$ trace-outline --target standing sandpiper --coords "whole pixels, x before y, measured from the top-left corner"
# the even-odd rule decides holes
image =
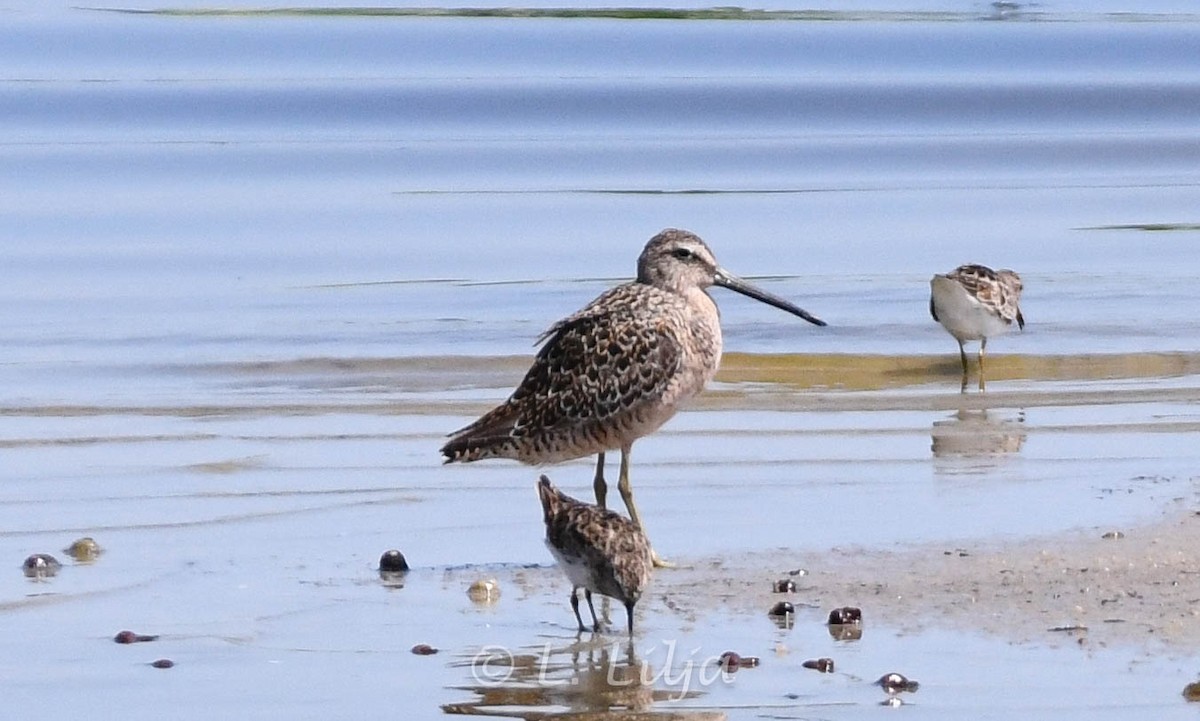
[[[650,239],[638,259],[637,279],[610,289],[581,310],[553,325],[538,341],[545,341],[521,384],[504,403],[453,434],[441,450],[447,463],[507,457],[529,464],[554,463],[598,454],[594,483],[596,502],[605,508],[607,488],[603,473],[606,450],[622,451],[618,487],[633,522],[645,529],[635,504],[629,478],[629,458],[634,441],[657,430],[710,381],[717,371],[722,351],[719,311],[706,289],[716,284],[776,307],[823,327],[824,322],[789,302],[760,289],[720,267],[705,242],[689,231],[668,228]],[[655,565],[664,565],[655,554]]]
[[[570,602],[581,631],[587,631],[579,611],[578,589],[583,588],[593,623],[593,630],[598,632],[601,628],[593,606],[592,593],[599,593],[621,602],[626,607],[629,635],[633,635],[633,609],[649,582],[653,563],[650,545],[646,536],[636,524],[615,512],[576,500],[560,492],[546,476],[541,475],[537,488],[543,509],[547,546],[572,584]]]
[[[940,323],[959,343],[963,371],[961,389],[965,393],[968,380],[968,364],[964,343],[973,340],[980,340],[979,359],[979,391],[985,391],[984,360],[988,338],[1009,332],[1015,324],[1023,330],[1024,319],[1018,306],[1023,283],[1016,272],[1005,269],[995,271],[983,265],[966,264],[945,275],[937,274],[931,280],[930,312],[934,320]]]

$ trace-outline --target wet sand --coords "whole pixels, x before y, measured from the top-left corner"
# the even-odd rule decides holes
[[[508,569],[469,567],[447,571],[442,581],[459,590],[474,578],[492,576],[537,619],[539,631],[520,644],[470,644],[452,651],[466,679],[459,698],[442,706],[445,713],[538,719],[864,718],[889,697],[872,682],[884,673],[903,672],[923,685],[899,701],[924,719],[952,709],[988,718],[1122,718],[1139,711],[1155,718],[1185,718],[1190,709],[1179,692],[1195,677],[1194,655],[1200,636],[1196,607],[1200,594],[1197,566],[1200,515],[1177,509],[1156,522],[1114,530],[1090,529],[1006,542],[996,540],[962,545],[924,544],[886,550],[844,547],[814,556],[789,550],[685,559],[681,568],[659,572],[639,611],[640,633],[630,642],[618,631],[575,634],[565,599],[566,581],[555,567]],[[714,671],[717,656],[727,650],[761,657],[759,665],[723,675]],[[864,622],[852,628],[824,625],[830,611],[847,605],[861,608]],[[484,612],[505,630],[522,611],[504,596]],[[789,622],[769,621],[766,611],[783,598],[798,608]],[[819,674],[803,665],[822,656],[834,661],[833,673]],[[791,578],[796,592],[782,594],[771,591],[774,580]],[[622,626],[622,611],[605,605],[610,629]],[[490,628],[481,635],[491,640],[507,636]],[[629,680],[642,663],[641,682]],[[493,653],[500,656],[499,668],[491,667]]]
[[[957,382],[936,369],[901,388],[882,381],[890,362],[844,360],[873,368],[879,390],[800,389],[772,376],[773,358],[735,357],[728,376],[636,450],[632,477],[656,547],[682,567],[659,572],[638,609],[633,651],[621,634],[578,634],[566,598],[569,586],[543,546],[534,483],[542,470],[568,491],[586,498],[592,471],[587,459],[541,470],[500,462],[441,467],[436,451],[444,434],[505,392],[511,362],[472,376],[475,360],[412,374],[414,363],[347,362],[165,369],[160,382],[188,389],[185,403],[10,404],[1,414],[8,478],[0,504],[14,520],[0,538],[14,571],[0,580],[0,607],[40,650],[11,677],[46,718],[73,717],[86,697],[156,718],[168,705],[144,699],[149,683],[189,718],[208,717],[217,685],[244,717],[276,717],[281,709],[334,715],[348,703],[365,712],[595,718],[866,718],[887,696],[871,681],[896,670],[923,683],[905,704],[931,717],[999,708],[1014,714],[1049,714],[1090,698],[1090,718],[1145,712],[1162,719],[1193,711],[1179,694],[1197,673],[1192,658],[1200,640],[1192,607],[1200,595],[1196,470],[1196,376],[1159,372],[1102,380],[1079,367],[1075,379],[999,380],[986,395],[957,393]],[[95,537],[107,551],[92,564],[67,563],[56,577],[33,583],[14,568],[29,552],[58,552],[81,534]],[[794,623],[782,627],[767,617],[773,581],[797,570]],[[865,621],[858,641],[831,636],[825,624],[830,609],[861,607]],[[392,546],[403,550],[414,570],[399,584],[379,578],[378,558]],[[715,658],[728,649],[763,659],[727,679],[713,673]],[[475,604],[465,592],[473,580],[496,577],[503,591],[492,604]],[[516,659],[497,677],[481,675],[480,654],[497,648]],[[161,636],[155,643],[120,646],[111,639],[122,628]],[[636,659],[654,672],[635,686],[608,681],[634,668]],[[428,692],[400,699],[378,691],[399,681]],[[0,645],[0,658],[19,658],[28,642],[15,636]],[[801,665],[820,656],[836,660],[836,672],[822,675]],[[1021,697],[1003,685],[980,686],[980,678],[1016,678]],[[176,662],[171,670],[146,669],[156,657]],[[441,650],[428,657],[410,651],[423,642]],[[78,693],[51,692],[67,676]]]
[[[772,580],[791,577],[797,584],[796,600],[827,610],[848,605],[861,608],[867,623],[878,622],[910,634],[932,629],[986,632],[1007,641],[1117,645],[1146,650],[1166,645],[1179,650],[1194,649],[1200,642],[1200,514],[1190,511],[1174,511],[1160,521],[1127,528],[1092,528],[1029,539],[923,544],[887,550],[862,547],[838,547],[821,554],[798,554],[784,550],[697,561],[686,569],[662,574],[672,606],[699,612],[717,605],[747,612],[762,611],[781,596],[769,592]]]

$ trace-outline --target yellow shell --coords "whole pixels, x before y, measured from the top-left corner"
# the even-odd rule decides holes
[[[67,547],[64,551],[78,562],[90,562],[95,560],[104,551],[92,537],[83,537],[75,541]]]
[[[467,592],[470,599],[477,603],[488,604],[496,602],[500,595],[500,586],[498,580],[494,579],[482,579],[474,581],[469,587]]]

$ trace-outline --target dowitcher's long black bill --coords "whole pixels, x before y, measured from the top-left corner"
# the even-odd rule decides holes
[[[765,291],[734,275],[722,270],[718,270],[715,275],[714,282],[718,285],[796,315],[817,326],[826,326],[827,323],[788,301]]]

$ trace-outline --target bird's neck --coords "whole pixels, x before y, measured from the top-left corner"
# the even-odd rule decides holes
[[[692,336],[696,352],[706,357],[710,361],[706,365],[714,369],[719,363],[722,352],[722,335],[719,308],[704,289],[694,287],[684,292],[689,310],[689,320],[692,330]]]

